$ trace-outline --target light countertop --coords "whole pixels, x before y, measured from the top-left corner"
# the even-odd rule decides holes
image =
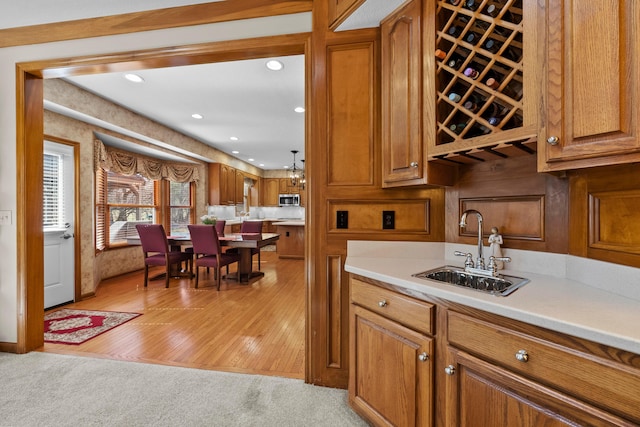
[[[632,352],[640,355],[640,269],[565,255],[503,249],[504,256],[510,256],[514,260],[503,273],[528,278],[530,282],[506,297],[500,297],[435,281],[412,277],[412,274],[447,265],[463,266],[464,258],[452,256],[455,249],[476,254],[477,248],[473,246],[442,243],[349,241],[345,267],[346,271],[403,288],[407,293],[417,296],[423,295],[437,297],[510,318]]]
[[[303,220],[288,220],[284,221],[281,221],[273,222],[272,225],[281,226],[305,226],[305,221]]]

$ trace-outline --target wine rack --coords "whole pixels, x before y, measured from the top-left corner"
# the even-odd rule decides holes
[[[523,154],[535,152],[535,133],[526,121],[530,121],[525,114],[525,72],[524,68],[525,48],[522,0],[438,0],[436,10],[436,48],[435,52],[436,68],[436,129],[435,140],[430,150],[431,159],[458,159],[485,160],[487,156],[508,157],[514,152]]]

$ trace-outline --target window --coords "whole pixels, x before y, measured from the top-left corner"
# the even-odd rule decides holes
[[[63,201],[62,162],[62,156],[57,154],[45,153],[43,163],[44,163],[43,174],[43,229],[51,229],[62,228],[64,220],[63,215],[64,199]]]
[[[188,230],[187,225],[194,222],[192,217],[194,211],[193,202],[192,187],[191,183],[168,182],[169,190],[169,214],[166,216],[171,220],[168,228],[170,235],[180,236],[184,236],[188,235]]]
[[[97,188],[96,195],[96,245],[99,250],[114,246],[126,244],[127,238],[137,237],[137,231],[134,226],[139,223],[157,223],[159,207],[155,181],[147,179],[140,175],[127,176],[101,170],[95,175],[103,175],[101,179],[96,179]]]
[[[156,181],[148,179],[139,174],[130,176],[99,170],[96,175],[96,250],[127,245],[127,238],[134,238],[138,236],[135,225],[141,223],[161,223],[170,235],[186,235],[188,231],[187,224],[192,223],[194,213],[193,198],[193,183],[182,183],[166,181]]]

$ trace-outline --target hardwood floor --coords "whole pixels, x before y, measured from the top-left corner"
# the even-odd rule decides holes
[[[144,314],[80,345],[46,344],[41,350],[45,352],[79,355],[216,370],[279,376],[304,379],[305,317],[304,260],[278,259],[276,252],[262,251],[261,266],[265,276],[260,279],[253,279],[248,285],[222,280],[220,292],[216,291],[213,270],[208,274],[201,268],[199,289],[194,288],[195,279],[171,279],[169,290],[164,288],[164,280],[150,281],[148,288],[144,289],[142,271],[121,276],[103,281],[97,289],[96,297],[65,306],[70,308],[133,312]],[[257,256],[252,267],[257,270]]]

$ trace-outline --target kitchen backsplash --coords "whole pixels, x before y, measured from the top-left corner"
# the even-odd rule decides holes
[[[262,207],[259,206],[250,208],[250,219],[305,219],[305,207]],[[215,205],[210,205],[208,208],[208,214],[213,215],[220,219],[232,219],[240,217],[242,214],[242,205],[233,206]]]

